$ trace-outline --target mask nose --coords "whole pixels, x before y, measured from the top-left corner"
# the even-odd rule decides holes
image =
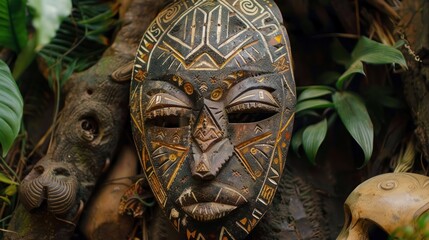
[[[191,161],[191,168],[193,177],[199,180],[211,180],[215,178],[223,165],[231,156],[233,152],[233,147],[229,140],[225,136],[222,126],[226,124],[222,121],[224,118],[224,110],[220,104],[206,100],[204,105],[195,123],[192,135],[194,140],[192,144],[192,149],[193,161]]]
[[[196,122],[195,129],[193,133],[193,136],[202,151],[205,152],[210,147],[221,139],[223,135],[220,127],[212,116],[209,109],[205,106],[201,112]]]

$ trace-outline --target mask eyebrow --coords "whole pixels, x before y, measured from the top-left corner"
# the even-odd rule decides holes
[[[186,100],[188,99],[179,99],[167,93],[158,93],[154,95],[153,95],[149,101],[149,102],[146,108],[146,112],[152,111],[155,110],[162,108],[167,108],[176,107],[180,108],[191,109],[191,105],[189,101]]]
[[[276,101],[271,92],[275,90],[270,88],[259,86],[261,87],[254,87],[246,89],[242,91],[236,95],[227,102],[227,107],[231,107],[242,103],[251,102],[258,102],[267,104],[272,106],[278,108],[279,106],[278,102]]]
[[[264,71],[253,70],[249,70],[243,69],[245,70],[241,70],[232,72],[225,77],[222,81],[224,83],[228,86],[228,89],[240,82],[247,79],[251,78],[262,77],[266,75],[268,75],[275,74],[270,72]]]

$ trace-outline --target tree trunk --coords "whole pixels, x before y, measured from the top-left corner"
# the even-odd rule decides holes
[[[409,69],[404,74],[403,78],[405,95],[413,116],[416,127],[415,131],[420,147],[420,149],[426,161],[429,161],[429,73],[429,2],[426,0],[403,0],[400,14],[402,19],[399,25],[399,31],[403,32],[403,36],[408,42],[403,51],[407,61]],[[411,49],[414,53],[410,52],[407,48]]]

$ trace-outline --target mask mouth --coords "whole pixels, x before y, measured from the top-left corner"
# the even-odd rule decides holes
[[[206,203],[199,203],[188,206],[182,207],[183,210],[190,216],[194,219],[198,221],[204,222],[218,219],[223,217],[227,215],[232,211],[238,207],[234,206],[225,204],[221,204],[213,202],[208,202]]]
[[[244,204],[247,203],[247,199],[235,189],[227,185],[217,183],[199,187],[192,187],[185,189],[176,201],[176,202],[182,209],[186,213],[195,220],[203,222],[219,219],[227,215],[232,211]]]

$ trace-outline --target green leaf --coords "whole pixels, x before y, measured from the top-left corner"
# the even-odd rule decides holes
[[[95,64],[101,56],[109,43],[109,35],[119,22],[117,18],[118,8],[113,6],[105,1],[90,0],[88,1],[73,1],[73,11],[72,16],[68,17],[61,23],[60,27],[52,41],[37,53],[46,61],[50,71],[55,68],[53,65],[62,65],[63,69],[67,69],[71,66],[75,67],[74,71],[81,71]]]
[[[28,5],[33,11],[33,25],[36,30],[36,50],[40,50],[44,45],[48,44],[55,35],[57,30],[61,24],[62,20],[70,14],[72,9],[72,4],[71,0],[28,0]]]
[[[358,42],[352,53],[352,58],[355,61],[359,60],[367,63],[374,64],[389,64],[393,63],[398,64],[404,67],[407,67],[406,61],[403,55],[399,50],[392,46],[387,45],[377,42],[365,37],[361,37]]]
[[[2,200],[9,205],[11,204],[10,200],[6,197],[2,196],[0,196],[1,201]]]
[[[314,109],[326,108],[333,107],[333,103],[327,100],[319,99],[310,99],[312,100],[308,100],[300,102],[296,105],[296,111],[297,113],[305,110]]]
[[[349,92],[336,92],[333,96],[333,101],[338,114],[341,120],[350,134],[356,141],[362,149],[364,153],[365,159],[364,165],[366,164],[370,158],[372,154],[373,149],[374,133],[373,125],[372,123],[366,107],[362,100],[357,96]]]
[[[18,183],[13,181],[8,177],[2,173],[0,171],[0,182],[2,182],[8,184],[14,185],[18,185]]]
[[[300,94],[298,98],[298,102],[300,102],[306,100],[323,96],[327,95],[332,94],[333,90],[328,87],[324,87],[314,86],[315,87],[310,87],[305,90]]]
[[[6,63],[0,60],[0,144],[3,158],[7,153],[18,134],[21,124],[22,117],[23,113],[23,100],[19,89],[14,80],[8,67]]]
[[[307,156],[311,163],[315,164],[315,160],[318,150],[325,138],[327,133],[327,128],[328,124],[326,119],[324,119],[318,123],[309,126],[304,130],[302,138],[302,142],[304,150]]]
[[[405,68],[407,67],[405,59],[403,55],[399,50],[392,46],[387,45],[377,42],[365,37],[361,37],[358,42],[351,54],[352,59],[349,63],[349,65],[345,64],[348,67],[345,73],[343,73],[339,79],[336,84],[338,89],[343,89],[345,81],[349,79],[354,75],[358,73],[365,75],[363,67],[363,62],[370,64],[398,64]]]
[[[363,64],[361,61],[356,61],[340,76],[336,84],[337,88],[339,89],[343,89],[344,83],[347,80],[357,73],[359,73],[363,75],[365,75]]]
[[[4,194],[6,194],[8,196],[14,196],[16,194],[17,190],[17,186],[13,184],[11,185],[10,185],[5,189]]]
[[[0,0],[0,45],[10,49],[18,53],[26,45],[27,39],[26,18],[25,11],[26,7],[25,0]]]

